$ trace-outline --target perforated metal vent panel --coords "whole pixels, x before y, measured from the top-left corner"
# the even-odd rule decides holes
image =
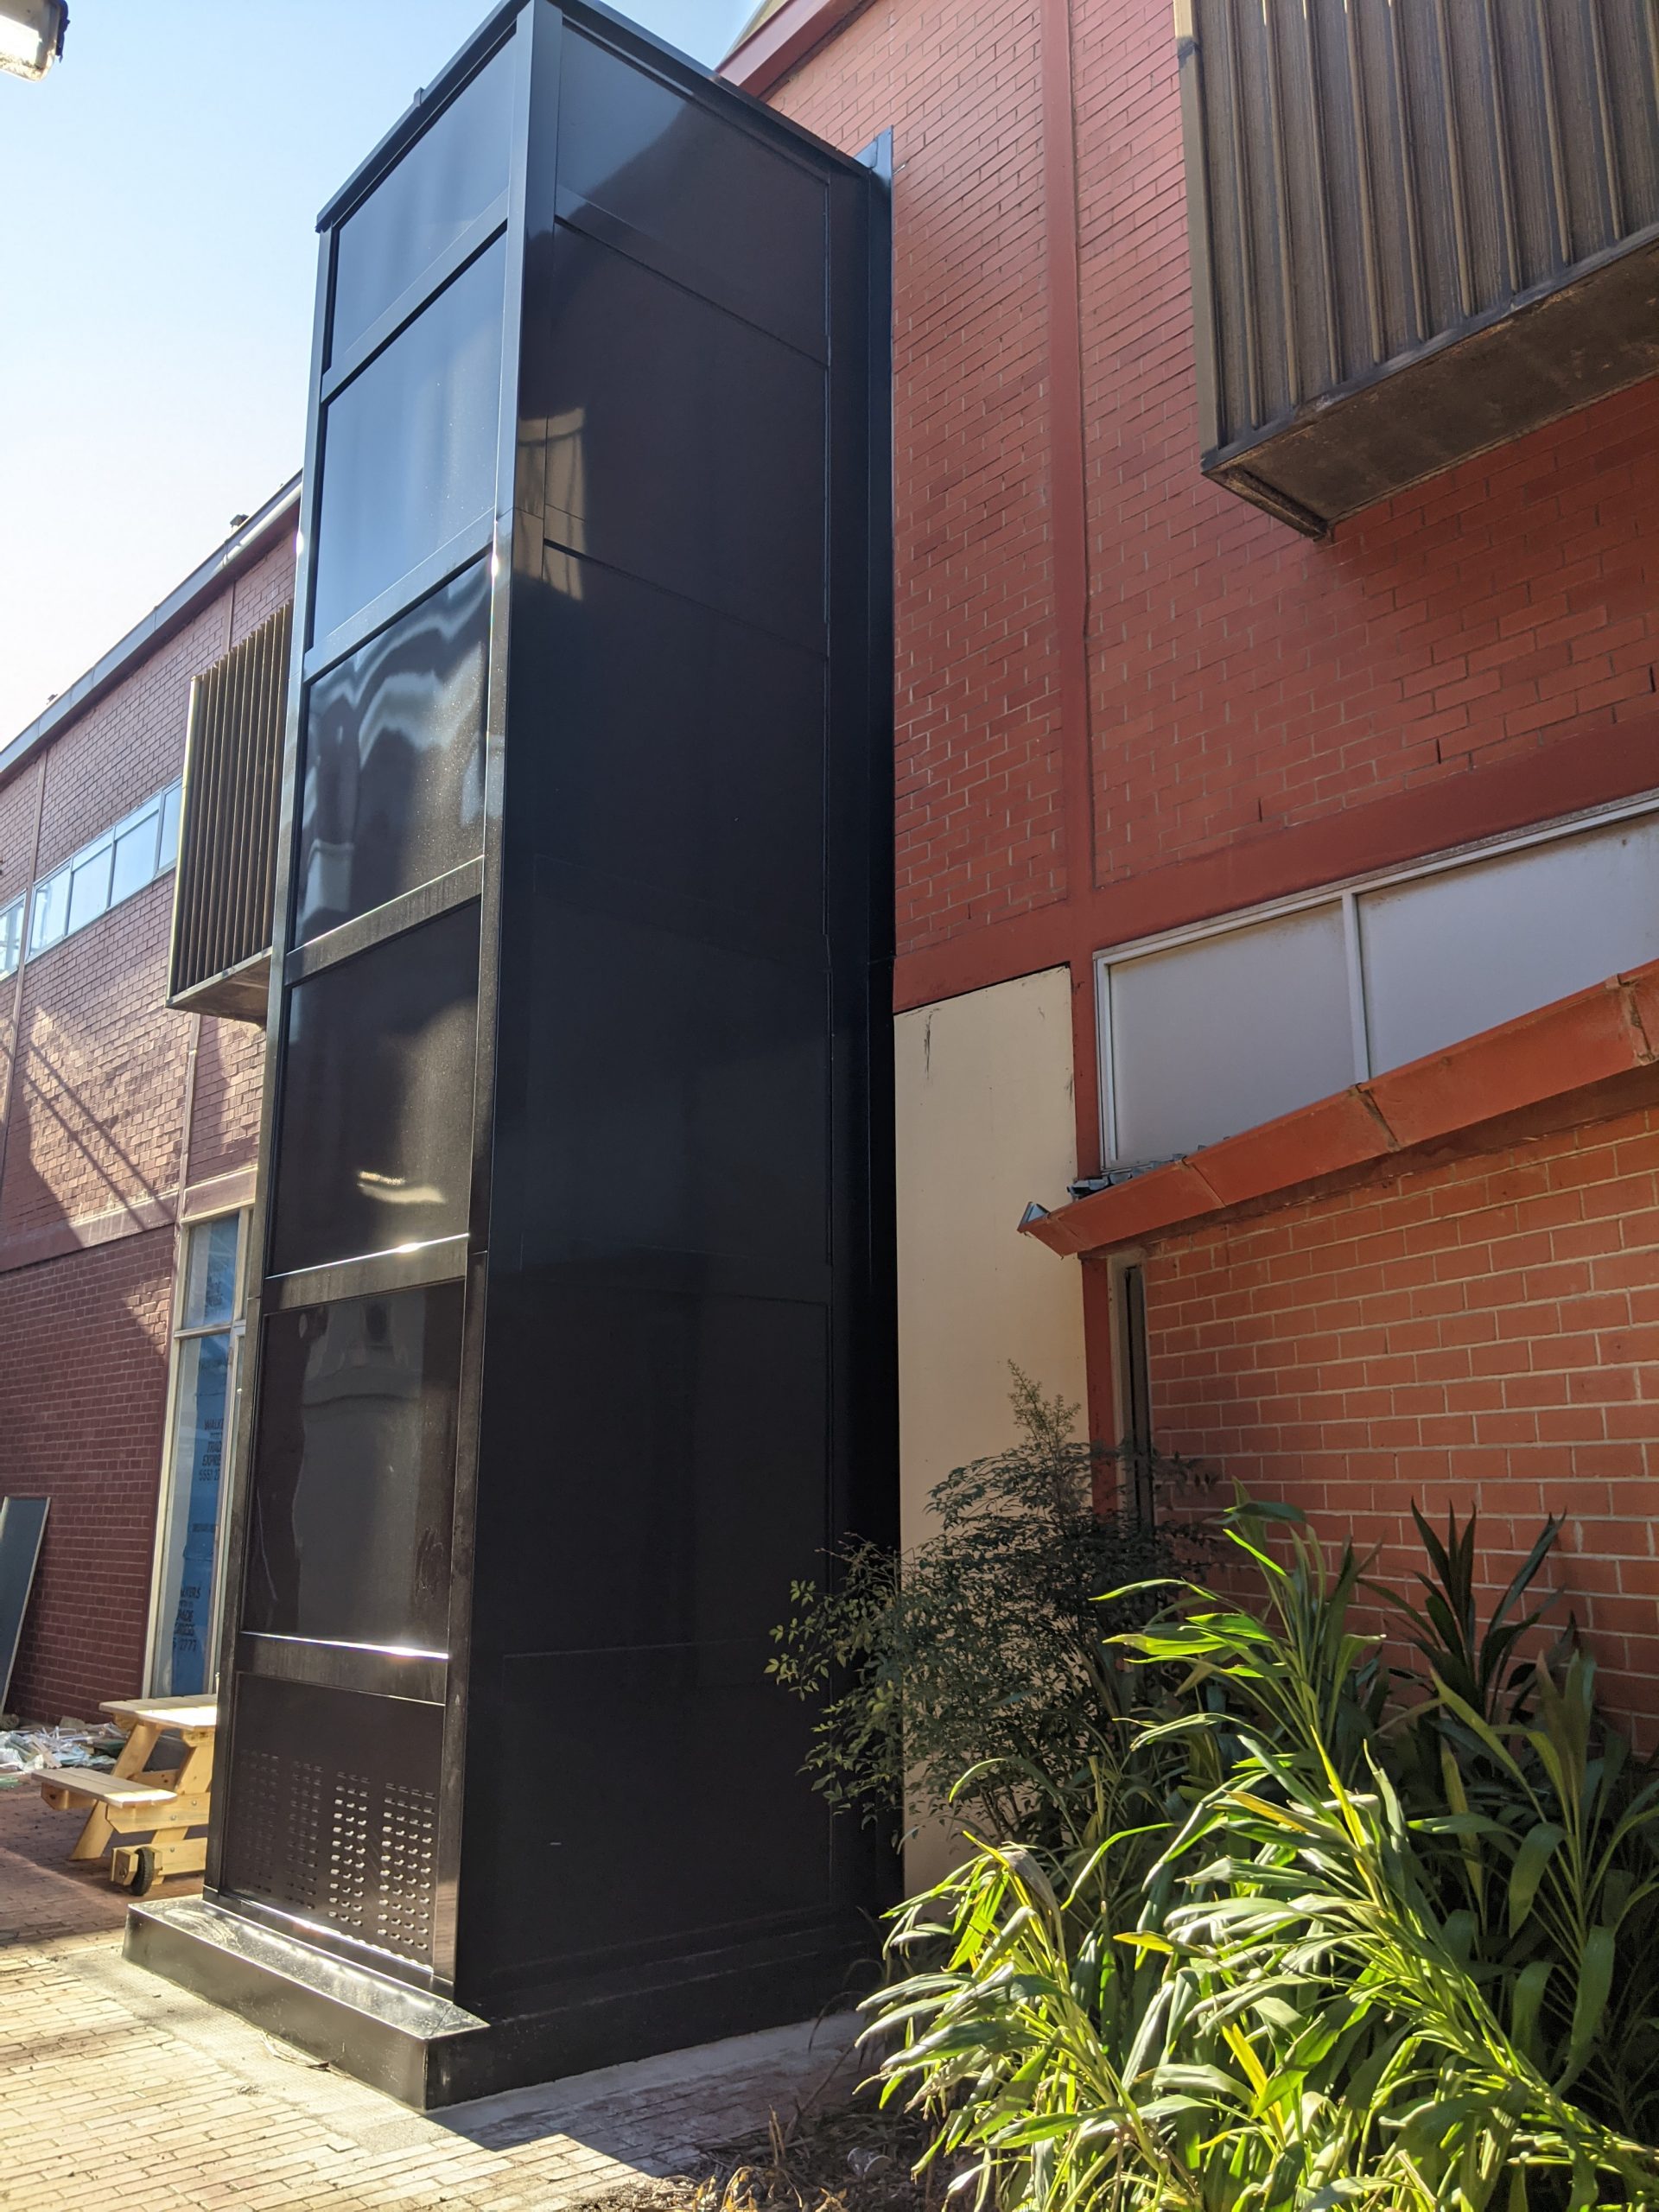
[[[244,1677],[238,1684],[222,1881],[225,1888],[326,1927],[376,1951],[421,1966],[431,1963],[442,1708],[302,1684]]]

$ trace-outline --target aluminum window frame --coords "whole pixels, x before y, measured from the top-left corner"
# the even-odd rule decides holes
[[[1364,895],[1561,841],[1605,827],[1659,814],[1659,786],[1635,797],[1575,811],[1520,831],[1506,831],[1446,849],[1410,862],[1370,870],[1220,915],[1103,948],[1094,955],[1098,1107],[1105,1164],[1110,1168],[1135,1164],[1120,1154],[1115,1074],[1111,970],[1135,959],[1197,944],[1274,920],[1320,908],[1340,906],[1346,959],[1355,1084],[1369,1080],[1372,1068],[1359,930],[1359,900]]]
[[[19,947],[19,963],[40,957],[147,890],[176,866],[181,777],[174,779],[32,883],[28,893],[28,923]],[[112,896],[115,849],[120,840],[143,826],[147,819],[154,823],[151,871],[143,882],[118,897]],[[73,925],[70,918],[74,875],[105,855],[108,857],[103,903]],[[60,885],[63,897],[62,925],[50,937],[41,936],[38,926],[44,900]],[[0,969],[0,976],[16,971]]]
[[[214,1586],[205,1643],[209,1671],[203,1697],[216,1696],[221,1659],[221,1625],[227,1585],[227,1539],[232,1487],[231,1452],[237,1426],[246,1329],[251,1207],[244,1206],[192,1217],[179,1223],[175,1230],[174,1279],[170,1308],[168,1364],[161,1471],[153,1543],[143,1677],[146,1694],[154,1694],[162,1637],[172,1631],[162,1618],[168,1551],[179,1475],[176,1427],[182,1344],[213,1335],[228,1335],[226,1417],[214,1541]],[[184,1317],[189,1280],[190,1244],[194,1233],[233,1217],[239,1226],[231,1319],[187,1325]]]
[[[0,981],[14,976],[22,963],[29,893],[25,891],[0,908]]]

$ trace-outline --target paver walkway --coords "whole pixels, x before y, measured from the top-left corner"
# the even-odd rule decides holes
[[[231,2016],[124,1961],[119,1948],[125,1901],[100,1875],[66,1866],[75,1821],[46,1808],[32,1789],[0,1791],[0,2205],[25,2212],[119,2207],[124,2212],[394,2212],[441,2205],[486,2212],[568,2212],[625,2187],[643,2200],[658,2176],[699,2172],[714,2151],[822,2096],[836,2097],[857,2079],[847,2018],[737,2040],[421,2117],[277,2043]],[[151,1894],[185,1894],[200,1884],[177,1882]]]

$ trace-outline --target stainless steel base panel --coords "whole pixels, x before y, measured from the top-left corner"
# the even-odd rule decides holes
[[[200,1899],[130,1907],[124,1942],[125,1957],[415,2108],[423,2110],[455,2101],[458,2056],[488,2034],[485,2022],[446,2000],[350,1967]]]

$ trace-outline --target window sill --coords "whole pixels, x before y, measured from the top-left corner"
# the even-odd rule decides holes
[[[1022,1224],[1020,1230],[1061,1255],[1100,1254],[1136,1239],[1387,1157],[1659,1062],[1659,961],[1655,961],[1214,1145]]]

